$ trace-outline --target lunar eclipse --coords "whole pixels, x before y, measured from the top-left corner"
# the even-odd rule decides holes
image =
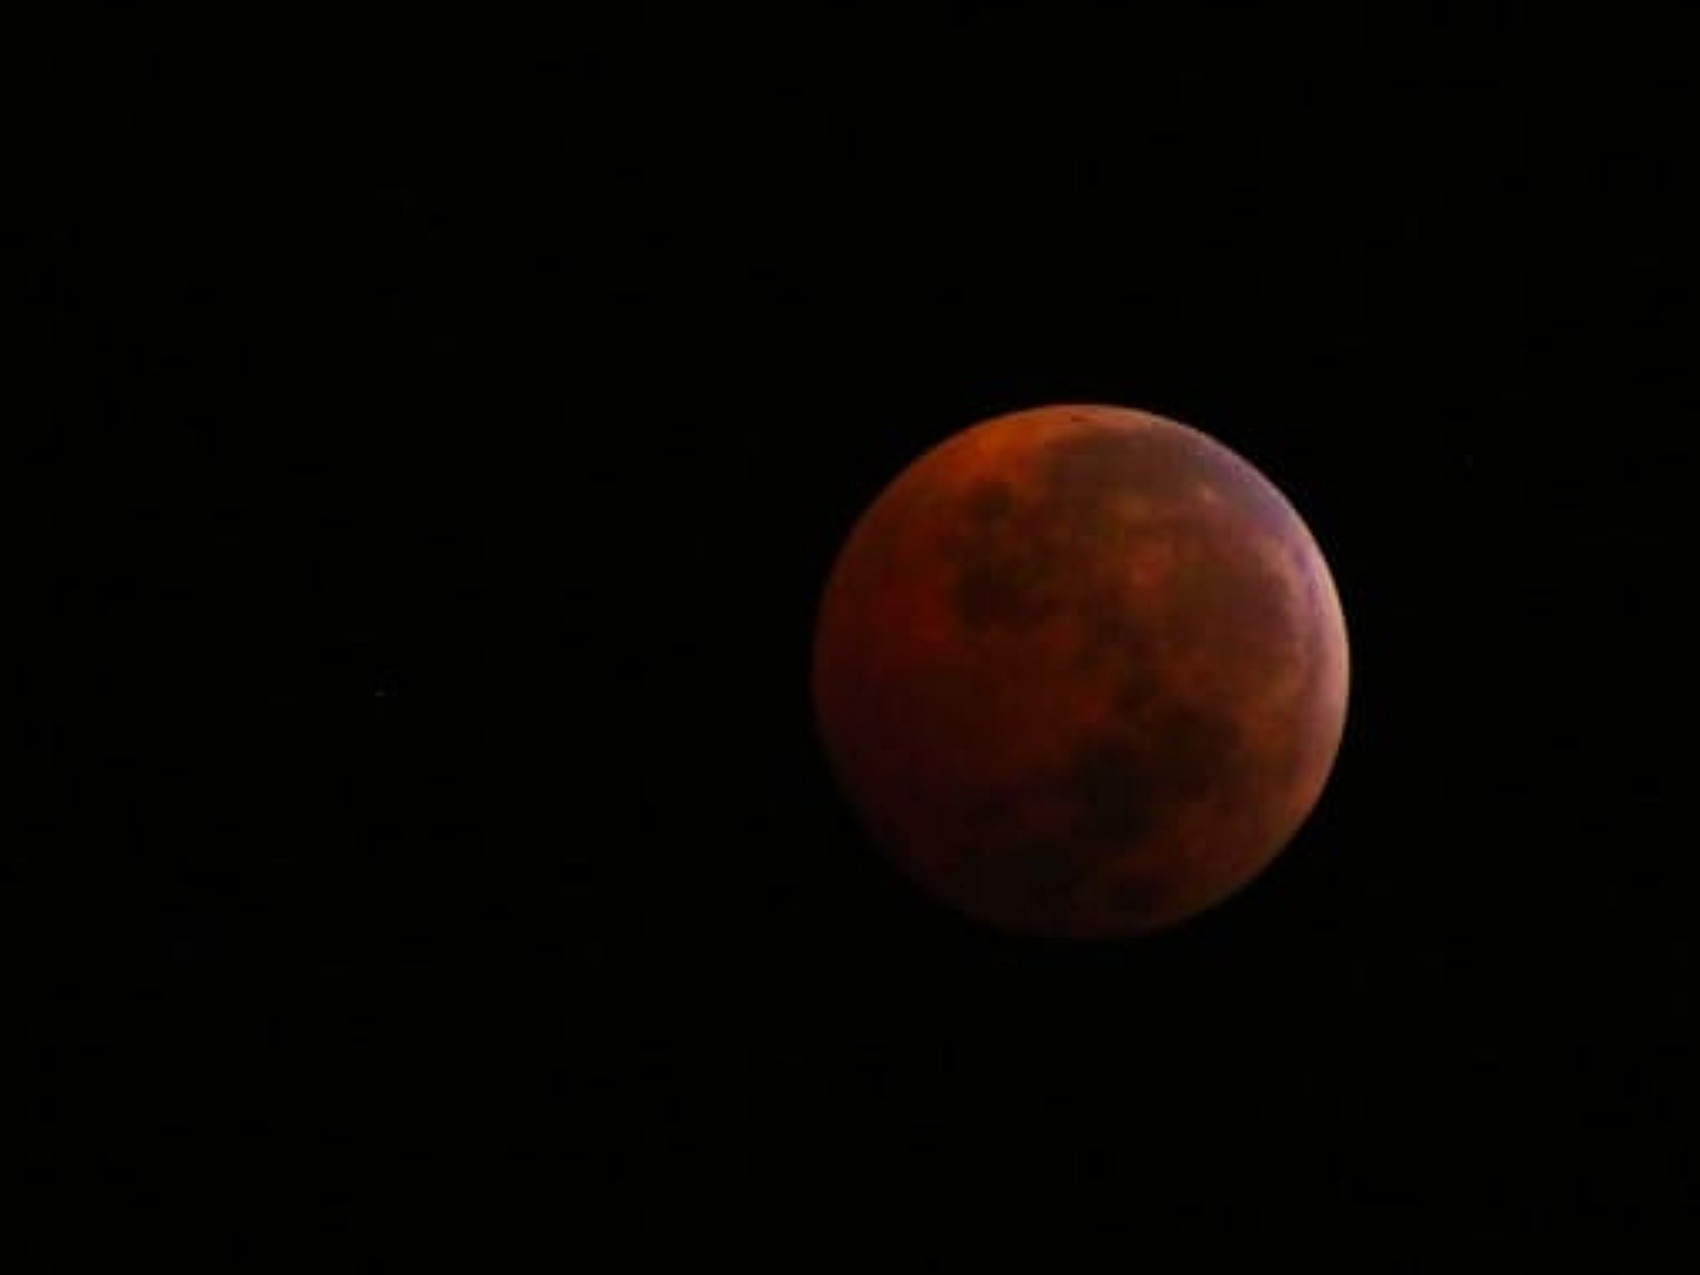
[[[1073,939],[1114,939],[1160,931],[1214,907],[1256,877],[1291,841],[1319,800],[1341,744],[1347,703],[1348,652],[1342,607],[1325,559],[1305,523],[1276,487],[1247,461],[1197,429],[1146,412],[1107,406],[1048,406],[997,417],[951,436],[904,469],[856,522],[829,575],[818,615],[811,680],[816,719],[829,766],[874,840],[928,895],[1005,932]]]

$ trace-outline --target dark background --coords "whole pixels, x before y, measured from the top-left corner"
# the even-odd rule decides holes
[[[1691,1188],[1696,818],[1686,795],[1692,628],[1679,618],[1691,576],[1690,101],[1677,34],[1601,27],[1119,28],[959,18],[682,24],[653,15],[567,26],[162,28],[139,16],[46,49],[9,44],[12,281],[4,471],[14,703],[5,767],[20,790],[4,851],[22,1143],[39,1183],[100,1185],[153,1206],[202,1199],[400,1203],[425,1193],[587,1208],[600,1188],[792,1183],[841,1174],[887,1184],[1108,1179],[1129,1210],[1268,1204],[1659,1206]],[[862,507],[921,449],[988,415],[1053,401],[1129,403],[1200,425],[1262,468],[1301,509],[1333,563],[1353,639],[1354,699],[1341,761],[1313,821],[1260,882],[1196,924],[1144,942],[1072,947],[989,934],[917,897],[870,850],[825,772],[806,703],[813,610],[834,552]]]

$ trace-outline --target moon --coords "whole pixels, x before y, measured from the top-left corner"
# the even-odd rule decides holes
[[[1348,693],[1347,635],[1339,595],[1319,545],[1287,499],[1248,461],[1193,427],[1129,407],[1057,405],[1010,413],[967,428],[919,457],[880,493],[853,527],[828,575],[817,618],[810,680],[815,717],[829,769],[875,843],[927,894],[979,922],[1017,934],[1088,940],[1134,937],[1173,926],[1216,906],[1260,874],[1300,830],[1321,796],[1342,742]]]

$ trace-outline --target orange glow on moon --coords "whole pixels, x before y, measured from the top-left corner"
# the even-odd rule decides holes
[[[818,727],[832,771],[875,840],[929,895],[1005,931],[1073,938],[1110,938],[1154,932],[1207,910],[1256,877],[1289,842],[1319,800],[1342,739],[1349,677],[1343,610],[1324,557],[1297,512],[1251,464],[1197,430],[1144,412],[1101,406],[1053,406],[1004,415],[961,432],[920,457],[884,490],[856,524],[831,571],[819,612],[811,682]]]

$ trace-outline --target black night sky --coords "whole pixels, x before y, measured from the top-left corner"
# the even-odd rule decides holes
[[[430,1199],[529,1201],[558,1216],[617,1192],[657,1202],[720,1184],[856,1180],[867,1193],[1091,1178],[1140,1211],[1356,1206],[1419,1219],[1454,1208],[1653,1209],[1688,1196],[1695,1122],[1695,819],[1686,792],[1693,628],[1677,620],[1692,573],[1691,95],[1669,41],[1609,29],[1068,29],[993,19],[590,20],[529,31],[460,21],[402,31],[153,29],[142,16],[4,59],[28,94],[6,120],[13,275],[4,453],[12,605],[5,906],[24,1147],[39,1185],[137,1202],[147,1216],[259,1201],[411,1209]],[[989,415],[1056,401],[1126,403],[1196,424],[1251,460],[1300,508],[1333,564],[1353,642],[1353,704],[1340,762],[1318,812],[1274,869],[1216,913],[1147,942],[1069,947],[984,932],[916,895],[874,853],[828,778],[806,699],[813,614],[832,555],[866,502],[922,449]]]

